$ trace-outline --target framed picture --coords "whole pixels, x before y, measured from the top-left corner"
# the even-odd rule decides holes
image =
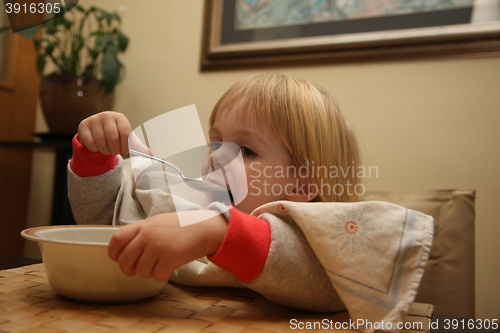
[[[500,0],[425,0],[351,0],[347,1],[327,0],[294,1],[288,0],[205,0],[205,10],[202,51],[201,70],[215,70],[252,67],[367,61],[427,57],[500,54]]]

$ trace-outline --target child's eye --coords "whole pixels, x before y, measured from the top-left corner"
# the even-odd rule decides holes
[[[241,149],[243,156],[248,156],[246,157],[254,156],[257,154],[251,149],[247,147],[241,147]]]

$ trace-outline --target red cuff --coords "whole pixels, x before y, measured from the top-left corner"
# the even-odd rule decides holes
[[[118,162],[116,155],[105,155],[99,152],[92,152],[81,144],[78,134],[76,134],[73,139],[72,143],[73,147],[73,156],[70,162],[70,167],[73,172],[82,177],[89,177],[103,174],[115,167]]]
[[[233,207],[230,211],[230,217],[226,236],[217,252],[214,255],[208,256],[208,259],[225,270],[233,274],[236,278],[245,283],[249,283],[259,276],[263,269],[268,256],[271,240],[271,233],[269,224],[265,221],[254,216],[243,213]]]

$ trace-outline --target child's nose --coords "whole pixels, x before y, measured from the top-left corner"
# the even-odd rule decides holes
[[[248,187],[244,162],[240,147],[237,144],[229,142],[210,143],[210,152],[207,158],[207,165],[211,170],[205,173],[205,175],[217,182],[228,185],[231,192],[234,204],[241,203],[248,193]]]
[[[228,142],[210,142],[210,152],[209,154],[210,166],[213,172],[214,171],[220,168],[224,168],[237,158],[240,153],[240,147],[234,143]]]

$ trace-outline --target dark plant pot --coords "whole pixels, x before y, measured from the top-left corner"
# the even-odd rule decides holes
[[[97,80],[80,77],[64,76],[49,76],[43,78],[41,82],[40,94],[42,109],[44,116],[49,128],[52,133],[69,134],[74,134],[77,132],[79,123],[84,119],[96,113],[112,109],[114,101],[114,92],[106,94],[101,82]]]

